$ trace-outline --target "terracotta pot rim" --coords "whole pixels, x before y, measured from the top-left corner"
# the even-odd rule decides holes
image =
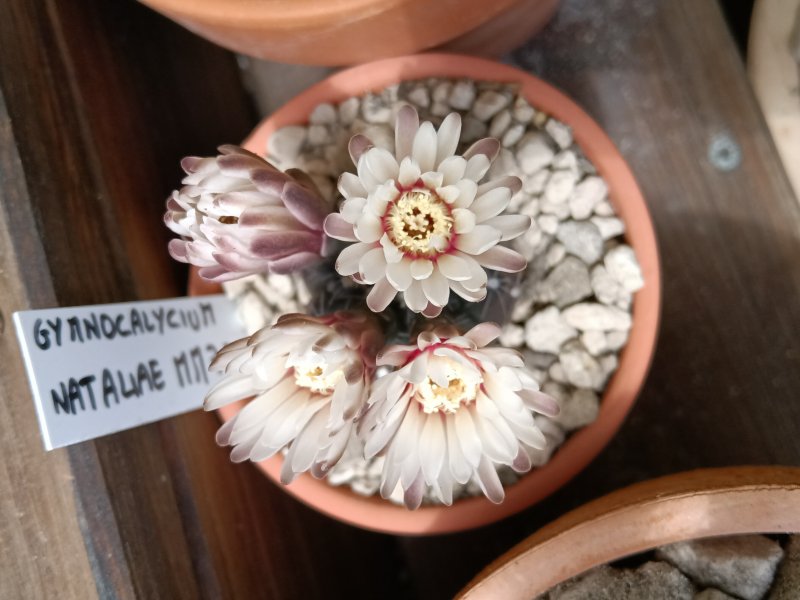
[[[447,54],[422,54],[382,60],[340,71],[297,96],[258,126],[243,145],[252,151],[264,153],[267,138],[278,128],[291,124],[304,123],[315,106],[325,101],[334,103],[405,80],[433,77],[459,78],[520,84],[520,92],[537,108],[572,126],[577,143],[609,185],[611,201],[628,227],[626,239],[634,248],[645,278],[645,287],[636,294],[633,309],[633,324],[628,341],[620,357],[619,366],[605,390],[597,419],[594,423],[570,435],[547,464],[532,471],[506,490],[506,500],[497,506],[481,496],[459,500],[450,507],[425,506],[413,512],[378,497],[365,497],[303,475],[284,489],[303,502],[332,517],[367,529],[394,534],[423,535],[456,532],[489,524],[521,511],[553,493],[589,464],[615,434],[629,411],[646,377],[654,351],[660,315],[661,288],[658,255],[654,230],[642,195],[629,168],[609,138],[595,122],[569,98],[534,76],[512,67],[483,59]],[[278,483],[282,457],[276,456],[256,465]],[[224,420],[236,414],[236,406],[227,406],[219,411]]]
[[[508,551],[484,569],[456,596],[460,599],[479,600],[532,598],[571,578],[597,566],[670,543],[723,535],[763,533],[800,533],[800,468],[777,466],[744,466],[740,467],[708,468],[678,473],[634,484],[578,507],[547,525]]]
[[[180,21],[188,20],[192,22],[261,31],[265,30],[284,31],[289,29],[328,26],[337,21],[375,17],[387,12],[398,12],[401,6],[415,4],[420,0],[334,0],[323,1],[315,0],[258,0],[241,0],[237,2],[213,0],[140,0],[153,8]],[[488,19],[511,7],[518,0],[496,0],[485,7],[484,18]],[[431,3],[431,18],[444,18],[447,11],[435,11],[438,5]],[[459,35],[479,25],[480,21],[476,20],[460,28]]]

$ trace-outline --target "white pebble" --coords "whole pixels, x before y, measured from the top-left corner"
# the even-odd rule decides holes
[[[339,119],[343,125],[350,125],[357,118],[360,108],[360,102],[359,98],[353,97],[341,102],[338,107]]]
[[[606,334],[602,331],[596,330],[582,332],[580,339],[587,351],[594,356],[598,356],[609,349],[608,348]]]
[[[599,412],[599,399],[597,393],[591,389],[581,388],[577,388],[571,393],[567,399],[561,406],[561,410],[559,414],[554,420],[562,426],[567,431],[572,431],[586,426],[595,421]]]
[[[328,129],[325,125],[317,124],[310,126],[308,130],[308,141],[311,146],[322,146],[330,142],[331,138]]]
[[[596,205],[594,209],[594,213],[599,216],[606,217],[614,216],[615,212],[612,206],[609,201],[605,200],[600,202]]]
[[[434,102],[443,103],[447,102],[452,90],[453,86],[451,82],[447,81],[442,81],[434,86],[432,93],[432,98]]]
[[[568,170],[576,174],[580,173],[580,170],[576,154],[570,150],[564,150],[555,155],[552,162],[552,168],[558,170]]]
[[[510,125],[512,120],[510,111],[506,109],[501,111],[493,117],[490,123],[488,131],[490,137],[501,138]]]
[[[571,306],[563,311],[562,316],[564,320],[569,326],[582,331],[628,331],[631,326],[631,317],[629,313],[618,308],[588,301]]]
[[[558,230],[559,222],[556,216],[550,215],[542,215],[538,217],[537,222],[539,226],[543,232],[549,235],[554,235]]]
[[[607,185],[600,177],[594,176],[590,176],[579,183],[575,188],[574,193],[570,199],[570,211],[574,219],[586,219],[590,217],[597,204],[604,200],[607,195]]]
[[[522,124],[514,124],[507,129],[503,135],[501,141],[501,145],[506,148],[509,148],[515,145],[522,137],[525,131],[525,126]]]
[[[566,248],[568,253],[572,254],[584,261],[587,265],[591,265],[601,258],[603,251],[603,240],[598,228],[592,223],[587,221],[568,221],[561,224],[556,233],[557,238]]]
[[[609,351],[615,352],[621,349],[627,341],[628,337],[628,331],[614,331],[606,333],[606,346]]]
[[[555,242],[550,247],[547,252],[546,257],[546,265],[548,269],[553,267],[563,260],[566,254],[566,250],[562,244]]]
[[[337,110],[331,103],[321,103],[315,107],[309,117],[309,122],[312,124],[321,124],[326,125],[335,123],[337,120]]]
[[[452,90],[449,95],[449,102],[450,106],[458,110],[467,110],[472,106],[475,101],[476,94],[474,82],[467,80],[462,80],[457,82],[453,85]]]
[[[525,331],[523,327],[512,323],[507,323],[503,328],[502,332],[499,338],[499,342],[505,347],[510,348],[514,348],[522,346],[525,342]]]
[[[548,368],[548,376],[553,380],[557,382],[566,384],[570,383],[563,367],[559,362],[555,362]]]
[[[601,217],[595,216],[590,219],[598,228],[604,240],[608,240],[623,234],[625,230],[625,226],[623,221],[615,217]]]
[[[562,204],[566,202],[575,189],[576,179],[575,175],[568,171],[555,171],[551,176],[545,187],[543,198],[543,211],[545,205]],[[570,205],[573,203],[570,198]]]
[[[561,313],[557,307],[551,306],[535,313],[525,324],[525,343],[531,350],[553,354],[557,354],[564,342],[576,337],[578,332],[563,319]]]
[[[431,101],[429,92],[427,88],[422,85],[411,90],[408,94],[408,100],[415,105],[419,107],[426,108],[430,106]]]
[[[609,275],[604,265],[596,265],[591,272],[591,284],[596,297],[602,304],[612,305],[616,304],[619,298],[625,294],[620,285],[616,280]]]
[[[293,162],[298,156],[307,136],[307,128],[302,126],[287,126],[274,131],[270,136],[267,143],[267,152],[268,156],[277,159],[281,166],[288,162]]]
[[[541,133],[529,132],[523,136],[517,147],[517,157],[523,172],[529,175],[533,174],[550,165],[555,154]]]
[[[368,94],[363,98],[361,110],[364,120],[370,123],[388,123],[392,120],[393,113],[392,109],[381,96],[373,94]]]
[[[559,362],[563,369],[565,375],[568,382],[580,388],[587,388],[599,391],[603,389],[606,378],[600,365],[600,363],[585,350],[579,346],[573,346],[562,350],[559,355]]]
[[[492,90],[487,90],[480,93],[472,107],[472,114],[480,120],[487,121],[510,104],[510,99],[508,95]]]
[[[529,123],[535,114],[535,110],[531,106],[522,96],[517,96],[514,102],[512,110],[512,115],[515,120],[523,124]]]
[[[544,128],[545,130],[561,149],[565,149],[571,146],[573,141],[572,129],[567,125],[553,119],[549,119]]]
[[[547,183],[550,177],[551,173],[548,169],[542,169],[534,174],[525,176],[523,180],[523,190],[530,194],[541,194],[544,190]]]
[[[609,275],[620,284],[623,290],[629,293],[637,291],[645,284],[637,261],[633,249],[626,245],[621,245],[614,248],[607,253],[604,259],[604,263]]]

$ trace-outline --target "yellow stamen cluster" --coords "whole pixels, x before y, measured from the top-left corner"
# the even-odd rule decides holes
[[[417,188],[402,193],[389,209],[386,221],[388,235],[394,244],[401,250],[415,255],[432,256],[444,251],[452,235],[453,221],[449,206],[434,193],[424,188]]]
[[[343,376],[343,371],[340,369],[329,370],[328,366],[322,357],[317,355],[312,357],[295,359],[290,358],[287,366],[294,368],[295,382],[297,386],[307,388],[314,392],[321,393],[328,393],[332,392],[336,385]]]
[[[462,404],[468,404],[476,399],[480,382],[476,376],[468,372],[454,361],[447,359],[448,367],[446,375],[448,386],[440,386],[428,376],[417,388],[416,398],[425,413],[441,412],[450,414],[455,413]]]

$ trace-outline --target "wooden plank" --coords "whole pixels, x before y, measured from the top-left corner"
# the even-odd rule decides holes
[[[3,155],[3,191],[4,229],[3,259],[10,262],[2,274],[15,284],[3,289],[3,310],[170,296],[182,290],[186,275],[165,254],[168,232],[161,225],[164,197],[179,180],[178,159],[188,153],[210,153],[218,143],[241,140],[254,123],[231,55],[203,42],[133,2],[32,3],[14,0],[0,6],[0,38],[13,52],[0,53],[0,88],[8,104],[0,112],[10,158]],[[232,466],[225,451],[214,446],[215,416],[195,413],[45,455],[41,450],[13,334],[6,327],[2,349],[4,412],[2,444],[7,457],[3,484],[3,562],[0,574],[3,597],[230,597],[322,597],[333,583],[344,586],[359,580],[364,594],[395,595],[395,543],[388,537],[353,530],[299,505],[248,465]],[[374,568],[364,571],[363,561],[376,556]]]
[[[608,0],[565,0],[555,21],[541,35],[515,54],[515,60],[573,96],[607,130],[631,165],[653,215],[662,254],[664,294],[661,332],[651,376],[627,423],[605,452],[579,477],[547,501],[514,518],[485,530],[432,540],[410,540],[404,544],[414,581],[419,582],[420,598],[449,597],[498,554],[570,508],[635,481],[695,467],[771,463],[800,465],[800,345],[796,336],[800,328],[800,212],[746,77],[744,69],[716,2]],[[714,141],[741,153],[741,162],[731,170],[719,169],[720,157],[708,157]],[[458,557],[444,567],[435,557]]]
[[[0,597],[7,598],[92,597],[92,576],[80,531],[72,490],[73,484],[66,452],[45,453],[38,432],[35,413],[11,321],[11,312],[36,304],[52,304],[53,292],[42,246],[36,236],[13,236],[14,231],[26,231],[33,224],[33,216],[27,203],[28,190],[2,93],[0,93],[0,203],[0,399],[0,447],[4,456],[0,473]],[[18,269],[24,255],[27,269]]]

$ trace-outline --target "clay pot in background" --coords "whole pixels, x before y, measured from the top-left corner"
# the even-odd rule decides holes
[[[762,533],[800,533],[800,467],[734,467],[686,472],[636,484],[615,492],[576,509],[543,528],[519,544],[486,568],[457,596],[461,600],[529,600],[559,584],[594,567],[674,542],[726,535]]]
[[[333,517],[364,528],[399,534],[430,534],[460,531],[491,523],[530,507],[564,485],[592,461],[618,430],[634,402],[646,375],[654,351],[660,310],[660,271],[654,231],[644,200],[629,168],[609,138],[593,120],[571,100],[546,83],[520,70],[488,60],[455,55],[427,54],[377,61],[339,72],[303,92],[261,123],[243,146],[260,155],[266,151],[267,139],[275,130],[288,125],[306,123],[312,110],[322,102],[336,103],[371,90],[378,91],[401,81],[436,77],[519,83],[521,93],[533,106],[572,126],[575,140],[608,184],[610,200],[626,226],[627,241],[635,249],[646,285],[635,295],[632,328],[617,370],[605,391],[596,421],[571,435],[545,466],[534,470],[506,489],[506,500],[497,506],[482,496],[459,500],[450,507],[427,505],[413,512],[380,498],[359,496],[348,489],[334,487],[305,473],[284,489],[307,504]],[[279,455],[256,465],[277,483],[283,458]],[[193,273],[189,293],[207,293],[215,288],[204,283]],[[230,404],[219,411],[224,420],[232,418],[241,407]]]
[[[520,45],[541,29],[555,13],[560,0],[376,0],[140,0],[146,4],[194,32],[222,46],[243,54],[279,62],[315,65],[347,65],[427,50],[435,47],[484,56],[499,56]]]

